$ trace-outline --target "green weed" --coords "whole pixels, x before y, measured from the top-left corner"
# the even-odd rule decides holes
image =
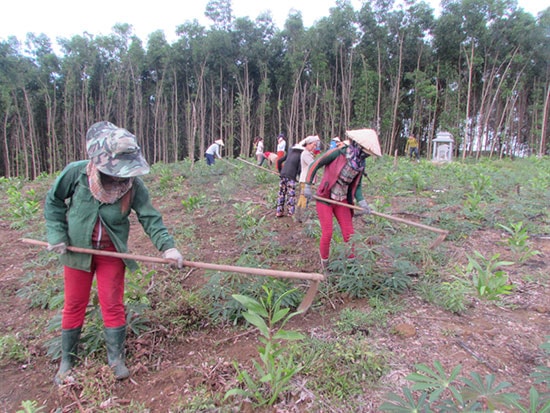
[[[34,400],[26,400],[22,401],[21,406],[22,410],[18,410],[17,413],[36,413],[44,411],[44,409],[47,407],[43,406],[38,406],[38,402]]]
[[[40,201],[34,189],[27,190],[24,195],[18,187],[12,185],[7,189],[8,201],[10,205],[8,213],[12,223],[11,227],[15,229],[22,229],[27,223],[27,221],[35,217],[38,213],[40,209]]]
[[[304,367],[301,373],[307,380],[309,388],[329,399],[337,399],[340,403],[345,400],[347,408],[354,404],[354,398],[360,398],[366,388],[377,382],[388,369],[388,364],[385,356],[371,349],[369,342],[361,335],[357,334],[353,336],[340,336],[334,339],[308,339],[296,352]],[[361,407],[359,402],[356,407]]]
[[[17,334],[13,335],[11,334],[0,336],[0,358],[3,362],[12,361],[19,362],[23,362],[28,361],[30,357],[30,353]]]
[[[199,208],[204,204],[206,197],[205,195],[201,195],[195,196],[190,195],[187,199],[181,200],[181,203],[183,207],[186,212],[191,212]]]

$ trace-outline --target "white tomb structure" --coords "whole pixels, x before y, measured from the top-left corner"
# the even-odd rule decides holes
[[[452,134],[448,132],[439,132],[436,137],[433,141],[433,153],[432,160],[436,162],[451,162],[453,158],[453,150],[454,140]]]

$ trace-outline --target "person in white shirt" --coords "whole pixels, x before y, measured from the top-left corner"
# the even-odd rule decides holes
[[[214,141],[214,143],[209,146],[205,153],[207,165],[213,165],[215,162],[215,157],[221,159],[220,150],[221,146],[225,146],[222,139],[219,139]]]
[[[264,147],[263,138],[259,137],[257,137],[254,142],[256,149],[255,154],[258,164],[258,166],[262,166],[263,163],[265,159],[264,154]]]
[[[321,139],[317,136],[309,136],[303,140],[303,145],[305,148],[301,155],[301,171],[299,179],[299,184],[300,194],[296,205],[295,218],[298,222],[302,222],[303,218],[303,213],[307,206],[307,200],[303,194],[305,185],[306,178],[309,166],[314,160],[316,148]]]
[[[285,135],[281,132],[278,136],[276,152],[277,152],[277,161],[276,165],[280,164],[279,163],[278,161],[285,156],[286,152],[286,144]],[[279,169],[276,170],[279,172]]]

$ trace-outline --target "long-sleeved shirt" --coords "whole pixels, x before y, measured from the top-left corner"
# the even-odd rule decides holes
[[[309,166],[312,164],[315,158],[313,153],[306,149],[302,152],[301,157],[301,174],[300,172],[299,182],[302,183],[306,182],[306,178]]]
[[[346,153],[347,147],[330,149],[315,160],[308,169],[305,182],[307,184],[312,184],[318,169],[324,166],[325,168],[322,178],[317,190],[316,194],[321,197],[331,199],[331,191],[334,185],[336,185],[341,173],[347,162]],[[361,187],[362,175],[362,171],[359,171],[348,186],[346,199],[349,204],[353,204],[353,199],[360,201],[364,199]]]
[[[220,145],[216,143],[213,143],[207,148],[206,153],[207,154],[215,156],[221,159],[220,150]]]
[[[44,211],[48,243],[53,245],[63,242],[67,245],[84,248],[92,248],[92,236],[96,222],[100,220],[103,228],[108,232],[109,237],[115,246],[118,252],[127,252],[130,226],[128,218],[132,209],[136,212],[138,219],[144,230],[159,251],[164,251],[175,246],[173,238],[168,232],[162,220],[161,214],[152,206],[148,190],[140,178],[134,178],[131,193],[129,208],[122,208],[122,198],[112,204],[105,204],[95,199],[90,191],[86,169],[89,160],[84,160],[68,164],[58,177],[46,196]],[[73,268],[90,271],[92,255],[68,251],[60,256],[61,262],[65,265]],[[134,260],[124,260],[126,264],[132,271],[139,268]]]

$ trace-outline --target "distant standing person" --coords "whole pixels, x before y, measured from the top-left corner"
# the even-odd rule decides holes
[[[296,207],[295,215],[297,222],[302,222],[303,218],[303,214],[307,205],[307,200],[304,195],[304,190],[308,169],[315,157],[315,151],[320,140],[318,136],[309,136],[303,141],[305,149],[302,151],[300,159],[301,169],[299,180],[300,193]]]
[[[278,160],[285,156],[286,152],[286,143],[285,136],[282,132],[278,135],[276,151],[277,153],[277,160]],[[277,171],[281,171],[278,168],[279,168],[278,163],[278,161],[277,162]]]
[[[219,139],[214,141],[214,143],[209,146],[205,153],[207,165],[213,165],[215,162],[215,157],[216,157],[221,160],[220,149],[224,144],[222,139]]]
[[[321,167],[325,167],[323,176],[316,192],[317,196],[352,205],[355,198],[358,202],[359,206],[363,209],[363,213],[370,213],[370,208],[362,193],[361,184],[366,158],[372,155],[381,157],[381,151],[376,132],[372,128],[346,132],[351,141],[349,145],[327,151],[313,162],[309,167],[305,183],[304,196],[309,200],[313,198],[311,185],[317,172]],[[352,218],[353,214],[350,208],[317,200],[316,207],[321,227],[320,250],[321,265],[324,271],[328,268],[331,242],[333,231],[333,217],[335,217],[340,227],[344,242],[348,242],[353,234],[354,230]]]
[[[285,202],[287,206],[287,215],[291,217],[295,214],[296,196],[296,182],[301,170],[301,155],[305,148],[302,144],[297,144],[292,147],[290,151],[277,161],[277,166],[280,171],[280,181],[277,202],[276,217],[284,217]]]
[[[259,137],[257,137],[254,142],[255,146],[255,153],[256,159],[258,163],[258,166],[262,166],[264,161],[265,161],[264,152],[264,147],[263,138]]]
[[[419,145],[418,141],[416,137],[412,135],[410,135],[407,141],[405,152],[408,153],[409,158],[412,160],[413,156],[413,154],[418,162],[419,160]]]
[[[133,271],[139,268],[134,260],[68,251],[68,246],[124,253],[128,252],[128,241],[130,229],[129,214],[134,210],[145,232],[158,250],[163,252],[163,257],[172,261],[179,268],[183,268],[183,258],[163,223],[161,214],[152,206],[148,191],[139,176],[149,173],[150,169],[142,155],[135,136],[125,129],[120,128],[109,122],[99,122],[92,125],[86,134],[86,144],[89,160],[74,161],[66,166],[46,195],[44,210],[47,232],[48,250],[58,253],[64,268],[64,302],[61,325],[61,363],[53,382],[59,385],[63,383],[73,367],[88,304],[94,275],[96,279],[98,295],[104,327],[108,363],[113,369],[116,379],[126,379],[130,373],[125,364],[124,348],[126,335],[126,318],[124,304],[124,282],[126,267]]]
[[[329,149],[333,149],[337,147],[340,142],[341,144],[341,141],[339,137],[335,137],[331,140],[330,144]]]

